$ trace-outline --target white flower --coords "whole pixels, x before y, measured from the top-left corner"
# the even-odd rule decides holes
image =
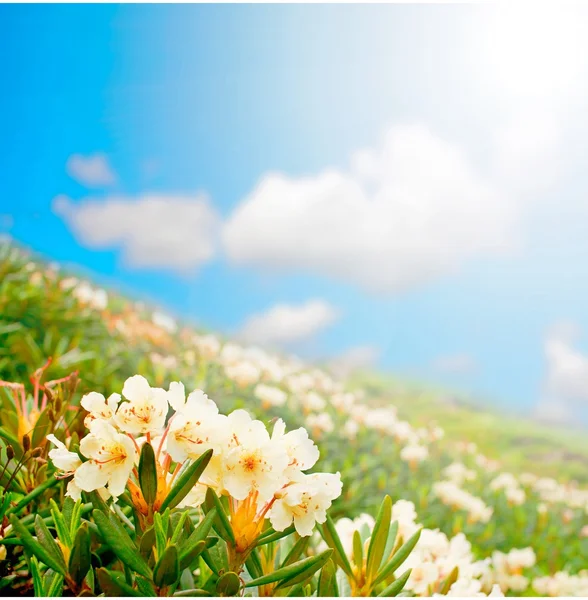
[[[406,446],[401,450],[400,454],[400,458],[406,462],[415,463],[419,463],[425,460],[428,456],[428,451],[427,447],[421,445],[415,444],[411,444]]]
[[[258,384],[255,388],[254,393],[263,403],[272,406],[281,406],[285,404],[287,399],[287,394],[279,388],[273,386],[269,386],[265,384]]]
[[[104,421],[94,420],[90,428],[90,434],[80,441],[80,453],[89,459],[78,467],[75,472],[74,479],[76,486],[87,492],[108,486],[109,491],[115,498],[122,494],[134,465],[137,455],[134,443],[128,436],[117,432],[115,428]]]
[[[410,501],[401,499],[394,503],[392,510],[391,521],[398,521],[398,533],[405,541],[416,532],[418,526],[415,521],[416,521],[417,515],[414,504]]]
[[[221,344],[215,336],[210,334],[201,336],[199,335],[195,336],[193,340],[196,347],[201,357],[209,360],[215,358],[219,353]]]
[[[374,518],[370,515],[364,513],[352,520],[345,517],[340,519],[336,522],[335,527],[341,541],[344,550],[347,556],[351,557],[353,548],[353,537],[356,530],[361,534],[361,533],[367,530],[367,535],[361,538],[366,539],[371,533],[375,524]]]
[[[318,414],[309,414],[306,419],[306,423],[309,428],[314,429],[328,433],[332,432],[334,429],[334,425],[333,421],[331,417],[328,413],[320,413]]]
[[[170,419],[169,430],[166,440],[166,450],[175,462],[182,462],[188,458],[195,459],[209,449],[218,454],[222,447],[227,441],[227,417],[219,414],[217,405],[200,390],[194,390],[184,402],[183,385],[171,383],[170,388],[170,403],[178,412]]]
[[[223,485],[232,497],[238,500],[243,500],[252,492],[258,491],[260,502],[268,501],[282,486],[285,482],[285,472],[289,465],[289,457],[283,445],[271,439],[263,423],[257,420],[252,420],[249,414],[245,411],[240,409],[232,412],[228,417],[228,424],[230,435],[230,447],[224,458],[224,470]]]
[[[154,312],[152,315],[152,320],[155,325],[166,331],[171,334],[174,334],[177,330],[177,324],[175,320],[170,316],[160,312]]]
[[[77,453],[71,452],[66,448],[65,444],[56,438],[53,434],[47,435],[47,439],[57,447],[49,451],[48,455],[55,467],[61,471],[63,475],[71,474],[83,463]]]
[[[114,416],[118,405],[121,399],[120,395],[115,393],[110,395],[107,401],[102,394],[95,392],[90,392],[82,397],[80,404],[89,414],[85,417],[84,424],[86,428],[89,428],[92,421],[96,419],[101,419],[110,422]]]
[[[255,383],[260,379],[261,373],[260,369],[255,365],[248,361],[243,361],[236,364],[232,364],[225,367],[225,373],[229,379],[233,380],[239,387],[244,388]]]
[[[326,401],[318,393],[311,391],[301,396],[301,402],[304,408],[309,411],[314,411],[318,412],[324,410],[326,406]]]
[[[326,519],[326,512],[334,500],[341,494],[342,486],[340,474],[317,473],[310,475],[302,475],[298,481],[288,486],[276,495],[276,499],[269,513],[270,522],[276,531],[284,531],[293,521],[298,535],[307,536],[312,534],[315,523],[324,523]]]
[[[272,434],[271,440],[284,449],[289,459],[289,463],[287,468],[284,473],[285,477],[289,479],[294,479],[300,471],[304,471],[313,467],[319,459],[319,451],[317,447],[311,439],[309,439],[308,432],[303,428],[301,428],[285,433],[285,424],[282,419],[278,419],[275,424]]]
[[[121,430],[133,434],[158,433],[163,429],[168,410],[168,396],[165,390],[158,388],[151,388],[145,378],[140,375],[136,375],[126,380],[122,390],[123,396],[130,401],[120,404],[115,417],[116,423]]]

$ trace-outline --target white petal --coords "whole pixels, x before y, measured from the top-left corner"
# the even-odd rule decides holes
[[[148,382],[142,375],[135,375],[126,380],[123,387],[122,393],[125,398],[130,401],[139,401],[148,398],[150,394],[150,387]]]
[[[57,439],[55,435],[54,434],[50,434],[45,437],[56,446],[61,449],[66,449],[66,447],[64,443]]]
[[[175,382],[171,382],[169,388],[168,397],[169,403],[173,409],[177,411],[181,409],[186,403],[185,394],[185,388],[183,383]]]
[[[312,512],[308,512],[303,514],[304,515],[294,517],[294,523],[296,530],[300,536],[304,537],[312,534],[315,522],[314,514]]]
[[[285,505],[282,500],[277,500],[274,504],[269,513],[269,517],[272,527],[277,531],[284,531],[292,522],[292,514]]]
[[[92,461],[85,462],[76,471],[74,477],[75,484],[81,489],[88,492],[105,486],[108,481],[108,475],[105,469],[101,469],[100,466]]]
[[[105,398],[102,394],[95,392],[91,392],[85,395],[84,395],[80,402],[81,406],[86,410],[91,413],[96,412],[101,412],[104,408],[106,404]]]

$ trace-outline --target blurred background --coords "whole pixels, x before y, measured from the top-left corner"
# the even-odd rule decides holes
[[[588,242],[587,107],[588,93],[588,8],[577,5],[513,5],[384,5],[0,6],[0,60],[4,83],[0,101],[0,234],[83,274],[97,284],[155,304],[170,314],[246,342],[290,352],[347,374],[358,370],[388,373],[442,389],[449,405],[456,396],[480,406],[554,424],[584,428],[588,417]]]

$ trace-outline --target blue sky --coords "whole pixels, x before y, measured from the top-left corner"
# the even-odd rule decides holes
[[[486,6],[145,5],[0,6],[0,57],[5,84],[0,100],[0,229],[54,260],[82,266],[95,280],[153,300],[174,313],[227,333],[238,332],[251,316],[284,304],[295,308],[317,299],[334,312],[320,330],[287,346],[312,357],[336,357],[358,347],[373,348],[378,367],[471,391],[493,403],[531,412],[539,404],[567,408],[585,400],[582,383],[588,379],[582,340],[557,324],[569,321],[580,332],[588,327],[586,271],[588,244],[585,240],[588,182],[583,164],[588,126],[585,110],[588,74],[579,32],[587,13],[529,13]],[[204,203],[220,229],[232,221],[232,234],[212,241],[213,255],[185,273],[167,265],[125,259],[125,231],[131,231],[141,250],[154,235],[140,205],[147,195],[182,199],[183,207]],[[297,182],[309,180],[313,205],[293,223],[296,236],[270,217],[281,198],[260,196],[258,185],[277,172],[286,180],[284,193],[303,194]],[[103,220],[90,233],[84,206],[106,206],[114,197],[136,209],[116,241],[106,240]],[[81,162],[98,154],[106,175],[99,184],[72,172],[71,156],[79,155]],[[350,166],[358,150],[371,148],[381,168],[374,181]],[[423,237],[402,236],[414,216],[438,218],[455,236],[416,223]],[[321,176],[329,167],[341,175],[341,197],[320,197]],[[334,251],[317,243],[319,225],[333,222]],[[374,216],[345,221],[342,202]],[[379,210],[355,197],[357,184],[371,200],[386,196]],[[196,228],[185,244],[198,244],[210,234]],[[238,208],[251,203],[247,219],[237,220]],[[423,210],[405,208],[418,194]],[[455,246],[440,266],[437,259],[455,240]],[[391,142],[391,159],[382,141],[389,130]],[[65,212],[57,209],[56,197],[67,197]],[[441,172],[428,189],[429,170]],[[368,231],[363,246],[355,225]],[[398,249],[388,238],[400,236]]]

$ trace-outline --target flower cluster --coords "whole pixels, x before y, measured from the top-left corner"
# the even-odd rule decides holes
[[[282,531],[292,524],[301,536],[311,535],[315,523],[325,522],[326,511],[343,490],[339,473],[307,473],[319,459],[319,450],[303,428],[287,432],[283,420],[277,420],[270,435],[263,423],[254,419],[243,409],[236,410],[227,415],[219,413],[217,405],[202,391],[196,390],[187,395],[182,383],[172,383],[168,390],[151,387],[144,377],[136,374],[125,382],[122,393],[105,398],[102,394],[91,392],[82,398],[81,405],[88,413],[83,422],[90,432],[79,443],[79,454],[71,451],[52,434],[47,437],[56,447],[48,455],[63,477],[72,477],[67,489],[67,494],[77,499],[82,492],[99,491],[103,496],[117,498],[128,488],[138,511],[146,512],[147,508],[137,484],[137,468],[141,445],[152,444],[158,462],[160,486],[154,508],[159,506],[184,461],[196,459],[212,449],[212,457],[198,483],[188,498],[190,506],[199,506],[204,500],[207,487],[230,498],[232,522],[240,549],[245,550],[262,530],[264,519],[268,518],[276,531]]]

